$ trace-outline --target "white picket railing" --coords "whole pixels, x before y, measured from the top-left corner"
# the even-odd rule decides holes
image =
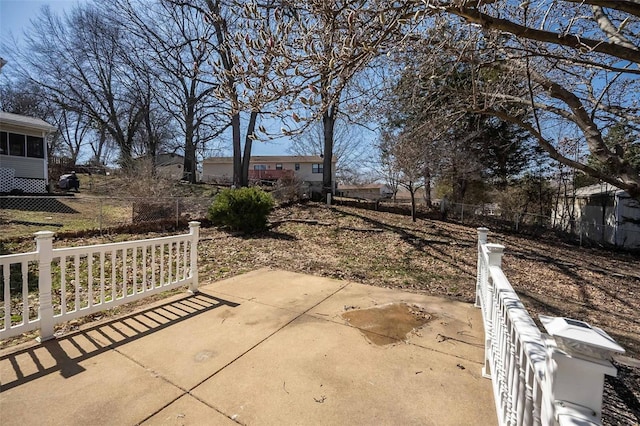
[[[3,300],[0,309],[0,340],[40,328],[40,341],[54,337],[54,325],[126,303],[163,291],[188,284],[191,291],[197,291],[198,284],[197,261],[197,248],[200,222],[189,222],[190,230],[188,234],[150,239],[88,246],[53,249],[52,244],[54,233],[49,231],[36,232],[37,251],[21,254],[0,256],[1,279]]]
[[[488,228],[478,228],[478,261],[476,291],[476,304],[482,311],[485,333],[485,355],[483,375],[492,380],[499,425],[600,425],[604,374],[615,375],[617,371],[609,361],[613,352],[625,352],[604,331],[580,321],[563,318],[539,317],[549,334],[543,334],[528,313],[503,272],[501,264],[504,246],[487,243]]]

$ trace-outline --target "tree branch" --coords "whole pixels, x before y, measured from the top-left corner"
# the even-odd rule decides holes
[[[640,51],[636,48],[630,48],[613,42],[609,42],[580,37],[576,35],[564,34],[531,28],[508,20],[495,17],[481,12],[474,8],[449,6],[442,9],[445,11],[461,17],[467,20],[467,22],[479,24],[486,28],[504,31],[526,39],[570,47],[578,50],[586,48],[592,51],[605,54],[635,63],[640,63]]]

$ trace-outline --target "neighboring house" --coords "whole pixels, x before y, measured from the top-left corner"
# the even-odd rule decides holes
[[[640,248],[640,202],[632,198],[624,191],[607,184],[596,184],[575,190],[575,196],[567,197],[565,204],[561,210],[553,212],[555,221],[559,225],[580,235],[584,238],[626,248]]]
[[[323,158],[319,156],[251,156],[249,171],[249,179],[253,181],[276,181],[282,178],[288,178],[292,176],[309,185],[312,192],[320,192],[322,188],[323,168]],[[203,160],[203,181],[210,182],[230,183],[233,179],[233,157],[212,157]],[[332,164],[332,185],[335,189],[335,169],[337,160],[333,157]]]
[[[411,195],[408,189],[403,186],[399,185],[396,195],[395,200],[400,203],[408,203],[411,199]],[[418,204],[424,204],[424,197],[425,191],[424,187],[416,189],[415,195],[415,199]],[[433,198],[433,193],[432,196]]]
[[[386,184],[377,184],[356,185],[339,185],[337,191],[338,196],[353,198],[358,198],[371,200],[375,200],[383,198],[390,198],[393,196],[393,192]]]
[[[29,193],[48,193],[48,170],[46,136],[58,130],[57,128],[40,119],[0,111],[0,193],[20,192]]]
[[[184,158],[182,155],[171,153],[161,153],[156,155],[155,164],[157,175],[169,179],[179,180],[183,178]]]
[[[171,180],[180,180],[184,178],[184,156],[174,153],[158,153],[155,158],[155,172],[158,177],[160,177]],[[150,156],[142,156],[136,159],[139,167],[150,167]],[[197,174],[196,179],[199,180],[200,174],[196,172]]]

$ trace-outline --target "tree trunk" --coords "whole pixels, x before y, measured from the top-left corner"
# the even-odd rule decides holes
[[[187,181],[190,183],[196,183],[196,148],[193,142],[193,130],[191,126],[187,126],[187,130],[185,133],[185,146],[184,150],[185,154],[183,166],[183,175],[182,179]]]
[[[100,126],[98,132],[99,136],[98,139],[98,143],[96,147],[92,142],[91,147],[95,158],[99,164],[105,164],[106,162],[103,157],[103,153],[105,148],[107,137],[106,131],[104,126]]]
[[[416,189],[414,188],[412,183],[410,183],[408,187],[410,193],[411,199],[411,217],[413,222],[416,222],[416,206],[415,195]]]
[[[249,168],[251,156],[252,144],[253,140],[252,138],[255,128],[256,121],[258,113],[256,110],[251,112],[245,138],[244,153],[242,159],[242,177],[241,175],[242,185],[240,186],[249,186]]]
[[[323,114],[323,134],[324,138],[323,163],[322,197],[326,199],[327,194],[333,194],[332,164],[334,137],[335,115],[336,109],[336,105],[331,105]]]
[[[120,159],[121,167],[126,170],[130,169],[133,163],[132,158],[132,146],[128,141],[120,144]]]
[[[242,187],[242,158],[240,138],[240,117],[239,113],[235,113],[231,119],[232,131],[233,153],[233,185],[237,187]]]
[[[191,183],[196,183],[196,166],[197,162],[196,157],[196,147],[194,143],[195,117],[195,107],[193,98],[189,98],[187,101],[187,110],[185,116],[185,145],[184,150],[185,154],[183,166],[183,179]]]
[[[428,168],[426,169],[425,170],[424,177],[425,181],[424,192],[424,197],[427,208],[432,208],[432,203],[430,187],[431,187],[431,174]]]

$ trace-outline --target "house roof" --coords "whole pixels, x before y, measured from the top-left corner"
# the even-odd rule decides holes
[[[37,118],[21,115],[0,111],[0,125],[3,124],[14,126],[27,129],[34,130],[32,129],[43,131],[50,133],[54,132],[58,130],[56,127],[51,125],[45,121]]]
[[[321,163],[324,159],[319,156],[251,156],[251,163],[258,163],[262,162],[267,163],[308,163]],[[203,163],[216,164],[231,164],[233,161],[233,157],[211,157],[203,160]],[[334,155],[331,161],[335,163],[337,160]]]
[[[626,192],[609,184],[605,183],[599,183],[576,189],[575,194],[576,198],[588,198],[593,196],[604,195],[608,195],[629,196]]]
[[[156,166],[164,166],[180,164],[180,165],[184,163],[184,158],[182,155],[173,153],[161,153],[156,156]]]

